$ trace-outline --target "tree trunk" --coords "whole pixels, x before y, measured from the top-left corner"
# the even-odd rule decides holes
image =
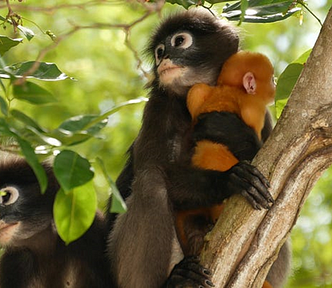
[[[217,287],[261,287],[269,269],[276,258],[277,252],[289,235],[292,228],[295,224],[302,206],[313,186],[321,174],[332,162],[332,36],[332,9],[330,9],[318,39],[287,104],[272,134],[252,163],[270,180],[271,186],[270,192],[277,201],[269,211],[257,211],[252,209],[241,196],[234,196],[228,202],[218,222],[212,232],[207,235],[204,249],[201,257],[202,263],[214,271],[212,280]]]

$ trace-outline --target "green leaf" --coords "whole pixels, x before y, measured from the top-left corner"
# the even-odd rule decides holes
[[[43,128],[42,128],[31,118],[27,115],[22,112],[15,109],[12,109],[10,113],[15,118],[28,126],[35,128],[37,131],[41,132],[45,132]]]
[[[284,98],[286,99],[281,99],[275,102],[276,118],[279,119],[283,110],[286,105],[288,101],[288,98]]]
[[[112,179],[107,172],[106,168],[102,159],[98,157],[96,160],[98,164],[101,168],[104,175],[108,183],[111,188],[112,194],[112,201],[111,208],[110,212],[115,213],[123,213],[127,211],[127,207],[119,191],[116,186],[115,182]]]
[[[73,133],[60,130],[56,130],[49,134],[49,135],[59,140],[63,145],[67,146],[71,146],[75,145],[80,144],[92,138],[93,136],[88,134],[74,133],[73,135]]]
[[[15,135],[11,130],[9,126],[8,125],[8,124],[4,118],[0,117],[0,135],[13,136]]]
[[[0,96],[0,109],[3,115],[8,116],[8,105],[6,101],[3,97]]]
[[[289,97],[303,69],[304,65],[308,58],[311,52],[311,49],[304,53],[298,58],[286,67],[286,68],[280,76],[277,83],[275,101],[276,117],[279,118],[284,107],[287,103]]]
[[[277,118],[280,117],[282,111],[287,102],[288,98],[291,93],[296,82],[303,68],[303,65],[298,63],[291,63],[283,72],[280,76],[277,83],[275,100],[276,112]]]
[[[62,188],[66,193],[74,188],[82,185],[86,183],[92,179],[95,173],[91,170],[91,166],[88,160],[82,157],[74,151],[68,150],[64,150],[57,155],[54,162],[54,173]]]
[[[312,49],[310,49],[305,52],[298,58],[291,63],[297,63],[302,64],[304,65],[307,61],[312,51]]]
[[[249,5],[248,0],[241,0],[241,11],[240,22],[241,24],[244,20],[245,14],[247,9]]]
[[[198,1],[192,0],[167,0],[168,3],[181,5],[182,6],[187,9],[191,6],[199,4],[204,4],[204,1],[202,1],[196,0]]]
[[[53,103],[57,101],[57,99],[48,91],[38,85],[34,83],[25,81],[23,84],[19,85],[13,85],[13,94],[16,99],[23,100],[27,101],[32,104],[44,104]]]
[[[14,39],[10,38],[6,36],[0,35],[0,55],[3,56],[7,51],[16,46],[20,43],[22,43],[23,39],[22,38]]]
[[[66,244],[76,240],[84,234],[92,224],[95,217],[97,206],[97,199],[92,180],[86,184],[66,192],[66,193],[61,188],[57,193],[54,204],[54,220],[59,235]]]
[[[301,9],[294,6],[294,1],[276,0],[248,0],[248,5],[243,17],[243,8],[241,4],[242,4],[244,0],[235,3],[231,5],[226,5],[223,9],[222,16],[226,17],[229,21],[240,21],[242,16],[243,18],[243,22],[262,23],[267,23],[279,21],[283,20],[289,17]]]
[[[17,26],[17,27],[27,39],[29,41],[35,36],[34,32],[30,29],[20,25]]]
[[[46,192],[47,184],[48,182],[46,173],[44,169],[41,164],[40,164],[36,155],[33,148],[31,147],[30,143],[16,135],[16,139],[20,146],[23,154],[25,156],[26,160],[33,170],[38,180],[40,186],[41,192],[42,193]]]
[[[147,102],[149,99],[145,97],[137,97],[139,98],[129,100],[121,103],[113,107],[107,111],[97,117],[93,122],[93,123],[97,123],[102,121],[106,118],[110,116],[118,111],[122,108],[130,105],[137,104],[144,102]]]
[[[64,144],[68,146],[78,144],[86,141],[97,134],[100,130],[106,126],[108,117],[115,113],[124,107],[135,104],[148,101],[148,98],[142,97],[137,98],[129,100],[119,104],[108,110],[100,115],[82,115],[73,117],[68,119],[59,126],[60,127],[53,132],[54,136],[58,139]]]
[[[58,81],[63,80],[68,78],[67,74],[62,73],[54,63],[50,63],[33,61],[24,62],[15,64],[11,66],[6,66],[4,69],[0,70],[0,78],[10,79],[12,75],[17,78],[20,78],[24,76],[27,78],[34,78],[39,80],[48,81]]]
[[[96,123],[95,120],[98,119],[99,115],[80,115],[71,118],[67,120],[60,125],[59,129],[68,133],[69,132],[73,133],[80,132],[84,132],[88,134],[94,135],[107,125],[107,118],[102,119]]]

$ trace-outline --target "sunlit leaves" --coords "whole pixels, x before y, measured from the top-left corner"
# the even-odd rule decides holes
[[[37,157],[34,152],[34,150],[31,146],[30,143],[16,135],[16,139],[19,144],[21,148],[21,150],[26,160],[29,164],[33,170],[37,178],[40,185],[41,192],[43,193],[46,191],[47,185],[47,177],[45,172],[42,166],[39,162]]]
[[[0,55],[3,56],[6,51],[7,53],[7,51],[21,43],[22,43],[23,38],[13,39],[6,36],[0,35]]]
[[[96,158],[97,162],[101,168],[104,175],[108,183],[111,188],[112,195],[111,212],[116,213],[124,213],[127,209],[126,203],[124,201],[115,183],[108,173],[107,172],[104,163],[101,158]]]
[[[25,36],[28,41],[29,41],[35,36],[34,32],[30,29],[21,25],[18,25],[17,27],[20,32]]]
[[[235,3],[231,5],[226,5],[223,10],[222,16],[226,17],[229,20],[233,21],[237,21],[242,20],[243,22],[262,23],[267,23],[279,21],[286,19],[301,9],[294,6],[294,1],[276,0],[249,0],[247,1],[243,0]],[[248,2],[245,5],[244,2]]]
[[[4,98],[0,96],[0,111],[1,111],[3,115],[7,116],[8,114],[8,105]]]
[[[284,107],[287,103],[289,97],[293,89],[295,84],[303,69],[304,65],[308,58],[311,52],[311,48],[303,54],[297,59],[287,66],[286,68],[280,76],[278,82],[276,90],[275,103],[276,113],[276,117],[279,118]]]
[[[64,80],[68,78],[66,74],[60,71],[57,66],[53,63],[40,62],[34,61],[29,61],[25,62],[19,63],[9,66],[5,66],[7,67],[0,69],[0,78],[8,79],[13,77],[16,78],[22,78],[23,76],[27,78],[32,78],[44,81],[55,81]]]
[[[13,85],[13,94],[16,99],[23,100],[27,101],[32,104],[45,104],[50,103],[58,101],[57,100],[50,92],[38,85],[34,83],[30,82],[24,82],[24,83],[17,85]]]
[[[54,215],[55,221],[59,235],[67,244],[79,238],[91,225],[95,216],[97,205],[97,200],[95,191],[92,180],[94,175],[89,161],[73,151],[65,150],[55,157],[53,168],[54,173],[61,187],[57,194],[54,205]]]
[[[222,16],[226,18],[231,21],[249,22],[258,23],[267,23],[279,21],[283,20],[291,16],[296,12],[300,10],[293,1],[289,0],[240,0],[232,4],[226,4],[223,10]],[[206,3],[213,4],[228,2],[232,2],[234,1],[220,0],[207,0],[203,1],[195,0],[167,0],[167,2],[174,4],[179,4],[187,9],[191,6],[196,5],[206,5]]]
[[[54,207],[54,218],[58,233],[67,245],[68,244],[82,236],[91,225],[94,219],[97,207],[97,201],[96,194],[94,190],[93,183],[90,181],[84,185],[77,187],[75,187],[66,192],[62,189],[59,190],[56,196]]]
[[[56,156],[54,163],[54,172],[56,177],[64,191],[66,193],[76,187],[84,184],[90,181],[93,177],[95,173],[91,170],[91,166],[88,160],[82,157],[74,151],[69,150],[65,150]]]
[[[200,3],[201,4],[203,4],[204,1],[202,1],[196,0],[198,1],[192,0],[168,0],[167,2],[171,3],[172,4],[177,4],[181,6],[182,6],[187,9],[191,6],[196,5]]]

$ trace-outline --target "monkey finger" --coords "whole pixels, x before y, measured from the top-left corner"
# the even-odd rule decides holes
[[[270,207],[270,206],[269,202],[257,192],[253,187],[249,187],[248,190],[243,190],[241,193],[252,206],[254,209],[258,210],[265,209],[269,209]]]
[[[166,287],[169,288],[200,287],[205,288],[215,287],[214,286],[210,279],[212,273],[201,265],[199,263],[199,257],[192,256],[194,257],[186,257],[178,264],[174,268],[166,284]]]
[[[273,199],[266,187],[262,184],[258,178],[255,177],[251,174],[246,172],[238,174],[235,173],[230,175],[231,182],[229,183],[230,187],[229,188],[238,193],[244,196],[253,207],[255,209],[262,209],[260,208],[269,209]]]
[[[274,200],[268,189],[270,186],[269,182],[260,172],[257,168],[246,162],[242,162],[234,166],[234,171],[238,177],[248,182],[252,188],[251,188],[250,192],[247,188],[246,190],[250,193],[255,193],[256,191],[262,196],[270,203],[273,204]],[[260,199],[261,197],[256,196]]]
[[[259,179],[264,185],[265,186],[269,188],[270,188],[270,184],[269,182],[263,174],[254,166],[250,164],[245,161],[243,162],[247,163],[248,171]]]
[[[249,179],[250,188],[246,191],[251,194],[260,202],[267,202],[268,205],[274,203],[274,200],[271,195],[267,188],[258,178],[253,177]]]
[[[269,202],[260,195],[254,187],[250,186],[250,184],[246,182],[242,182],[242,183],[241,187],[238,187],[236,188],[241,190],[238,193],[242,195],[251,205],[255,210],[260,210],[263,208],[267,209],[271,206],[269,206]]]

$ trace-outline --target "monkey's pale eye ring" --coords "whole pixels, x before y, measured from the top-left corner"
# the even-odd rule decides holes
[[[6,187],[1,189],[0,190],[0,204],[5,205],[10,205],[16,202],[19,197],[19,190],[14,187]]]
[[[186,32],[182,32],[174,35],[171,39],[171,44],[173,47],[185,49],[189,48],[193,43],[193,38],[191,34]]]
[[[157,65],[159,65],[159,64],[161,61],[164,55],[165,50],[165,46],[164,44],[160,44],[156,47],[155,52],[155,57]]]

